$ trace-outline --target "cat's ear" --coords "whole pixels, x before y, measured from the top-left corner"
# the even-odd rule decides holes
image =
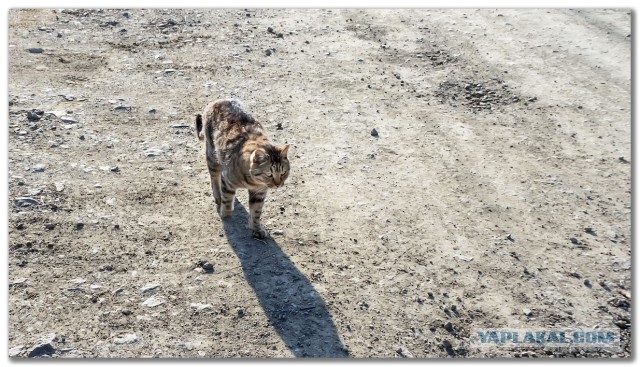
[[[255,163],[262,163],[266,160],[267,156],[265,151],[258,149],[258,150],[254,150],[251,155],[251,161]]]
[[[280,147],[278,148],[280,152],[281,157],[286,159],[287,158],[288,148],[289,150],[289,145],[284,145],[286,146]]]

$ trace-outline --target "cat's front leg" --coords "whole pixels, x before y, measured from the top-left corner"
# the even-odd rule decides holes
[[[268,236],[268,233],[260,223],[260,219],[264,202],[266,195],[267,189],[260,191],[253,191],[249,190],[249,205],[250,211],[249,226],[252,231],[254,237],[259,238],[264,238]]]
[[[234,208],[234,202],[236,190],[229,185],[226,180],[222,176],[221,181],[220,189],[221,193],[221,198],[220,215],[223,219],[231,216],[233,212]]]

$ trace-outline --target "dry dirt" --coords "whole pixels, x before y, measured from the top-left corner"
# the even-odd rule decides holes
[[[9,354],[13,356],[94,357],[495,357],[629,356],[631,208],[630,10],[255,10],[59,10],[11,10],[9,16]],[[262,218],[273,237],[265,241],[253,240],[245,227],[247,193],[241,193],[233,219],[223,223],[215,212],[202,148],[194,132],[194,117],[208,102],[221,97],[240,98],[266,126],[276,144],[290,144],[292,172],[285,188],[269,193]],[[474,328],[513,328],[595,328],[620,331],[623,341],[619,351],[485,350],[469,343]]]

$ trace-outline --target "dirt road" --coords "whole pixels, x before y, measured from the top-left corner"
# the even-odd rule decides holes
[[[631,207],[630,12],[625,10],[165,10],[92,10],[11,10],[9,34],[9,339],[10,355],[69,357],[350,357],[629,356]],[[233,220],[222,223],[215,211],[202,149],[193,129],[194,117],[208,102],[222,97],[239,98],[263,122],[276,144],[290,144],[291,175],[285,188],[269,193],[262,217],[272,237],[265,241],[251,240],[246,225],[247,194],[241,192]],[[486,350],[471,344],[469,337],[477,328],[583,328],[615,330],[623,337],[618,351]]]

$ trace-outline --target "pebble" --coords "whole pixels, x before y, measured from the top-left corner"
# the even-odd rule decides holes
[[[33,168],[32,172],[44,172],[46,168],[47,167],[43,164],[38,164]]]
[[[118,166],[113,166],[115,167],[111,167],[110,170],[110,171],[115,173],[120,172],[120,170]]]
[[[9,349],[9,357],[16,357],[23,351],[24,347],[23,345],[19,345]]]
[[[26,278],[18,278],[9,283],[10,286],[15,286],[13,287],[25,285],[28,279]]]
[[[447,322],[442,326],[448,331],[453,331],[453,326],[451,322]]]
[[[606,287],[606,282],[602,279],[598,279],[598,284],[603,287]]]
[[[371,131],[371,136],[376,137],[380,136],[379,135],[376,129],[374,127]]]
[[[403,346],[402,346],[395,351],[402,357],[405,358],[414,358],[414,356],[410,353],[408,349]]]
[[[52,230],[54,229],[56,225],[52,223],[47,223],[46,225],[45,223],[45,228],[48,230]]]
[[[120,344],[118,345],[126,344],[130,344],[134,343],[138,341],[138,338],[136,334],[126,334],[123,336],[114,338],[113,341],[114,344]]]
[[[455,255],[455,257],[459,259],[464,261],[469,262],[473,260],[473,257],[466,256],[462,255]]]
[[[526,316],[532,316],[532,311],[530,309],[525,308],[524,307],[523,312]]]
[[[584,281],[584,285],[587,286],[591,286],[591,283],[589,279],[585,279]]]
[[[151,109],[147,112],[154,114],[158,111],[154,108]]]
[[[155,148],[150,148],[144,151],[144,152],[146,156],[151,157],[162,155],[164,153],[163,150]]]
[[[41,117],[36,113],[32,111],[28,111],[27,114],[27,119],[30,121],[36,121],[40,120]]]
[[[578,244],[579,242],[575,237],[571,237],[570,240],[572,244]]]
[[[278,230],[274,230],[273,233],[275,235],[284,235],[284,231],[280,229],[276,229]]]
[[[78,121],[70,117],[61,117],[61,121],[65,123],[73,124],[78,123]]]
[[[207,273],[210,273],[214,272],[214,268],[212,264],[208,262],[206,262],[202,265],[202,269]]]
[[[82,284],[86,282],[86,280],[82,278],[74,278],[76,279],[69,280],[69,284],[70,283],[77,285]]]
[[[41,48],[29,48],[28,51],[30,53],[39,54],[44,52],[45,51]]]
[[[272,53],[271,49],[268,49],[264,51],[266,56],[271,56],[272,54]]]
[[[127,308],[123,308],[121,312],[122,312],[123,315],[127,316],[131,314],[131,311],[128,309]]]
[[[142,305],[148,307],[152,308],[166,303],[166,301],[163,297],[157,296],[152,296],[143,302]]]
[[[124,105],[121,105],[119,106],[114,107],[115,112],[116,111],[131,111],[131,106]]]
[[[60,192],[64,190],[65,186],[63,183],[54,183],[55,188],[57,192]]]
[[[199,310],[207,309],[208,308],[212,308],[212,306],[211,304],[195,303],[191,303],[191,305],[190,306]]]
[[[447,349],[451,348],[452,346],[451,342],[448,340],[443,340],[442,343],[443,347]]]
[[[93,186],[96,188],[102,188],[102,185],[99,183],[97,183]]]
[[[427,292],[427,294],[430,299],[434,299],[434,294],[431,292]]]
[[[29,350],[28,355],[29,358],[45,356],[49,356],[55,353],[55,342],[57,338],[55,334],[50,334],[41,338],[40,342]]]
[[[14,202],[17,207],[20,207],[37,206],[42,204],[38,201],[30,197],[17,197]]]
[[[457,310],[457,306],[454,304],[451,305],[451,310],[455,312]]]
[[[84,228],[84,223],[80,222],[79,222],[75,224],[75,228],[76,230],[80,230]]]
[[[154,290],[160,286],[160,284],[150,283],[148,283],[140,289],[141,293],[145,293]]]

